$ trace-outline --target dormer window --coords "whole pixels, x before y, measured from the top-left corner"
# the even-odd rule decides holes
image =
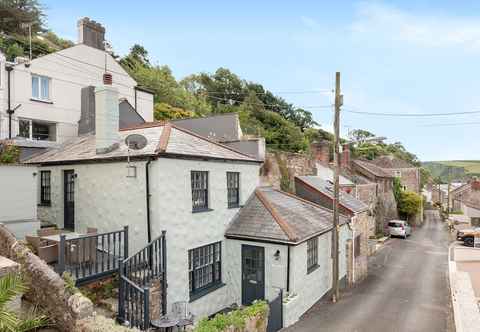
[[[45,76],[36,75],[32,75],[32,99],[43,101],[50,101],[50,78]]]

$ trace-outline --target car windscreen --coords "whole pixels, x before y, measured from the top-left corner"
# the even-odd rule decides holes
[[[402,227],[402,223],[396,222],[389,222],[388,226],[391,227],[395,227],[399,228]]]

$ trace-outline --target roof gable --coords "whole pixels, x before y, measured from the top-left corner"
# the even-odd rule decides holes
[[[353,163],[373,175],[377,177],[388,178],[393,178],[394,176],[388,173],[381,168],[376,165],[364,160],[360,160],[356,159],[358,160],[353,160]]]
[[[406,161],[402,159],[400,159],[392,155],[388,155],[384,156],[380,156],[370,162],[374,164],[379,167],[384,168],[396,169],[399,168],[416,168],[415,166]]]

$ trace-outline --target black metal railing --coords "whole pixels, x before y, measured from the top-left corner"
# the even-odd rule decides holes
[[[122,261],[119,261],[119,287],[118,320],[127,325],[145,330],[150,326],[149,307],[150,309],[150,291],[149,287],[152,280],[157,279],[161,280],[162,290],[161,296],[162,313],[166,315],[166,232],[163,230],[161,235],[136,253]]]
[[[96,234],[89,234],[74,238],[68,238],[64,233],[60,237],[57,271],[60,275],[65,271],[69,272],[76,281],[77,285],[116,273],[119,267],[119,260],[123,261],[125,257],[128,257],[128,226],[125,226],[123,230]]]

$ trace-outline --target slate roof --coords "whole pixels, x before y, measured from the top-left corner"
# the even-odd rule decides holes
[[[317,176],[326,181],[332,181],[333,179],[334,174],[333,170],[329,167],[321,164],[322,163],[318,163],[316,164],[317,172]],[[354,183],[346,177],[340,174],[339,179],[340,185],[349,186],[354,186]]]
[[[311,188],[333,200],[333,184],[322,179],[316,176],[297,176],[296,178]],[[368,206],[364,203],[353,196],[342,191],[340,191],[340,199],[339,204],[345,208],[355,213],[362,212],[368,210]]]
[[[225,235],[228,237],[237,237],[249,239],[254,239],[287,242],[292,243],[299,243],[318,234],[330,231],[333,227],[333,215],[332,211],[293,195],[268,187],[261,187],[256,189],[243,208],[242,207],[230,224]],[[349,221],[346,217],[340,215],[340,225]]]
[[[373,164],[382,168],[394,169],[411,168],[415,168],[415,166],[404,160],[395,157],[391,155],[386,155],[388,156],[380,156],[370,162],[373,163]]]
[[[224,142],[239,141],[242,137],[242,131],[241,131],[238,113],[226,113],[222,114],[218,114],[206,117],[200,117],[172,120],[172,123],[179,127],[181,127],[213,140],[220,142]]]
[[[385,171],[380,167],[368,161],[363,160],[359,160],[357,159],[358,160],[353,160],[353,163],[358,166],[366,170],[372,174],[378,177],[389,178],[393,178],[394,176]]]
[[[250,156],[191,132],[183,128],[178,127],[169,123],[155,122],[157,123],[146,123],[134,127],[122,129],[119,132],[118,148],[103,154],[97,154],[95,144],[95,135],[87,135],[76,138],[63,144],[58,147],[49,149],[43,153],[35,155],[24,162],[34,164],[56,164],[77,162],[89,160],[94,161],[118,159],[123,159],[130,155],[130,157],[160,156],[167,155],[182,157],[193,157],[251,162],[259,162]],[[124,142],[126,137],[131,134],[139,134],[144,136],[147,140],[147,145],[142,149],[138,150],[128,149]]]

